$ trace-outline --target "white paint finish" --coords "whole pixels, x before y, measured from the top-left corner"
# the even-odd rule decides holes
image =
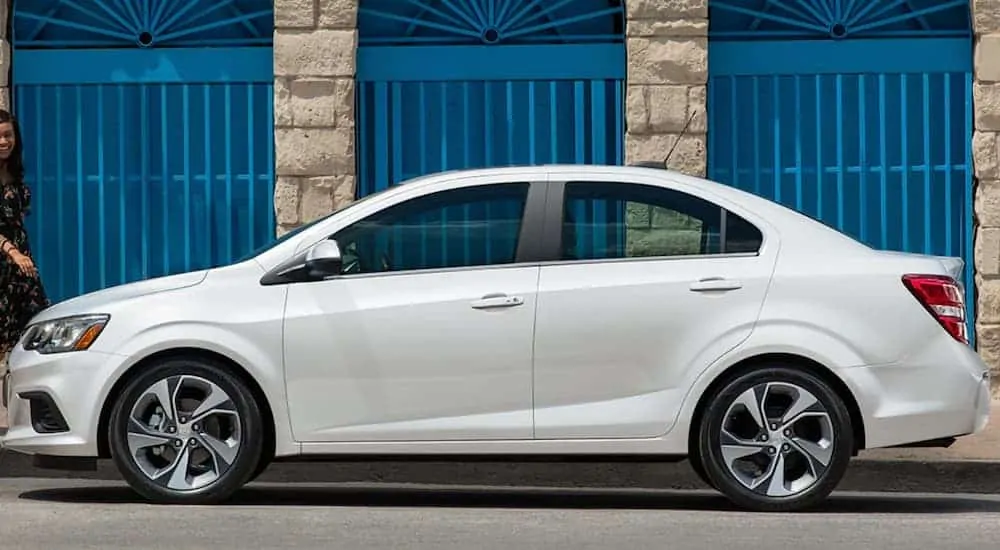
[[[532,343],[539,267],[517,267],[381,276],[349,277],[289,287],[285,326],[285,357],[292,424],[296,439],[309,442],[322,441],[493,439],[530,439],[532,435]],[[524,300],[521,305],[502,309],[477,309],[472,306],[486,296],[499,293]]]
[[[819,249],[801,249],[796,247],[780,255],[770,290],[753,338],[760,332],[783,344],[805,349],[804,353],[815,354],[819,362],[830,367],[843,367],[884,364],[902,361],[927,338],[935,338],[942,329],[900,282],[904,273],[946,273],[946,268],[940,260],[927,256],[894,254],[862,249],[849,254],[835,254]],[[808,347],[799,342],[811,342]]]
[[[454,172],[420,179],[364,201],[299,232],[250,261],[228,267],[128,285],[58,304],[37,318],[108,312],[113,319],[90,352],[45,356],[18,348],[11,357],[14,391],[46,389],[62,404],[73,431],[59,436],[35,435],[16,401],[11,430],[4,442],[13,451],[80,456],[95,452],[96,418],[111,387],[126,370],[153,352],[180,347],[204,348],[231,358],[259,383],[275,416],[279,455],[345,453],[538,453],[686,453],[691,420],[707,387],[731,366],[760,354],[785,353],[812,358],[842,380],[859,403],[870,448],[962,434],[982,428],[988,413],[981,358],[947,334],[900,284],[905,272],[947,273],[955,267],[936,258],[875,252],[818,223],[761,198],[697,178],[659,170],[597,166],[554,166]],[[750,220],[766,234],[761,257],[546,264],[337,279],[320,283],[260,286],[261,275],[354,221],[405,200],[444,189],[509,181],[543,181],[547,178],[645,182],[697,194]],[[716,297],[684,290],[694,279],[721,274],[741,280],[743,288]],[[495,311],[472,309],[472,302],[495,291],[524,297],[521,306]]]
[[[870,448],[904,444],[930,433],[939,436],[968,434],[981,430],[990,410],[989,381],[982,378],[984,371],[979,356],[968,346],[957,345],[951,338],[939,338],[940,327],[920,323],[926,315],[901,313],[894,327],[898,329],[895,340],[906,349],[899,353],[901,360],[888,364],[839,369],[838,373],[857,396],[866,419],[867,443]]]
[[[98,352],[75,355],[67,364],[68,355],[44,357],[15,350],[11,360],[18,366],[11,371],[11,383],[14,390],[8,411],[9,429],[3,445],[21,449],[25,452],[43,452],[50,447],[62,448],[68,456],[93,456],[97,454],[96,434],[97,415],[92,409],[106,381],[115,379],[113,374],[122,357]],[[40,436],[31,427],[28,403],[18,397],[17,393],[39,391],[49,393],[73,429],[72,433]]]
[[[89,352],[45,355],[14,348],[10,361],[17,388],[43,384],[54,396],[65,401],[74,414],[66,414],[69,424],[87,444],[86,449],[95,448],[100,410],[116,381],[141,360],[157,352],[181,348],[193,348],[215,352],[237,363],[255,379],[268,399],[276,424],[277,451],[279,455],[297,454],[301,446],[290,437],[281,352],[282,346],[281,321],[287,287],[261,287],[259,281],[264,272],[253,260],[199,273],[175,275],[107,289],[58,304],[37,316],[36,321],[59,318],[83,311],[110,314],[111,320]],[[70,381],[85,375],[87,383],[56,384]],[[98,369],[93,363],[105,355]]]
[[[642,438],[663,435],[671,427],[686,392],[686,373],[695,365],[710,365],[749,336],[764,300],[774,260],[773,251],[761,256],[579,263],[543,267],[540,281],[535,356],[536,438]],[[700,280],[717,277],[741,283],[741,288],[723,291],[700,292],[690,289]]]

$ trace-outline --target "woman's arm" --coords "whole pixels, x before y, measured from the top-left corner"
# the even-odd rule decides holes
[[[0,225],[0,252],[14,260],[15,258],[20,252],[11,240],[9,240],[3,233],[3,228],[1,223]]]
[[[8,221],[17,216],[23,216],[19,208],[15,208],[15,200],[25,204],[29,201],[27,187],[22,187],[20,196],[16,196],[17,191],[6,188],[0,196],[0,218],[0,254],[6,255],[25,275],[33,275],[37,273],[33,261],[16,246],[9,236],[11,227]]]
[[[5,255],[24,273],[28,275],[35,275],[37,271],[31,258],[21,252],[7,237],[0,233],[0,253]]]
[[[17,250],[13,243],[2,233],[4,228],[2,223],[0,223],[0,251],[4,254],[9,256],[12,252],[16,252]]]

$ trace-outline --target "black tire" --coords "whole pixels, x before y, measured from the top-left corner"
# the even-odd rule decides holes
[[[716,489],[713,482],[709,477],[702,462],[700,454],[696,451],[689,454],[688,459],[690,465],[692,469],[696,474],[709,488]]]
[[[843,478],[852,455],[854,443],[853,431],[849,413],[842,399],[823,380],[803,370],[785,366],[773,366],[759,369],[739,376],[723,384],[709,399],[698,430],[698,454],[711,484],[737,506],[748,510],[766,512],[789,512],[803,510],[818,505],[826,499]],[[722,456],[722,422],[736,422],[742,419],[735,414],[727,419],[725,414],[743,393],[767,383],[789,384],[806,391],[816,398],[818,406],[825,410],[829,422],[825,427],[833,435],[829,450],[829,459],[826,466],[808,488],[787,496],[771,496],[750,489],[732,473]],[[807,467],[806,454],[797,451],[794,442],[789,443],[786,432],[780,430],[768,440],[787,446],[790,450],[782,453],[781,447],[762,448],[761,454],[753,457],[758,460],[777,460],[778,455],[783,455],[781,464],[801,465],[802,471]],[[808,424],[811,420],[818,426],[816,419],[805,419],[792,430],[809,428]],[[774,401],[780,401],[780,387],[776,387]],[[744,421],[744,426],[751,426],[745,434],[752,432],[753,426]],[[739,425],[727,424],[731,431]],[[740,435],[744,440],[754,436]]]
[[[247,483],[251,483],[257,480],[266,470],[270,465],[274,457],[272,452],[265,451],[262,455],[255,469],[247,482]]]
[[[129,486],[142,496],[155,503],[192,505],[215,504],[227,500],[247,482],[261,463],[264,439],[261,412],[249,388],[223,365],[203,358],[178,358],[163,361],[143,369],[142,373],[129,382],[117,399],[111,413],[108,433],[112,460]],[[156,383],[180,376],[193,376],[216,385],[228,395],[231,407],[239,417],[240,445],[227,470],[218,478],[203,486],[189,490],[174,490],[153,482],[143,471],[129,450],[127,430],[131,413],[136,404]],[[171,429],[181,438],[180,423]],[[185,424],[185,430],[196,426]],[[202,444],[203,455],[207,452]]]

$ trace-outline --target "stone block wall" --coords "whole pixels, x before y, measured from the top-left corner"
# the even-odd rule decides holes
[[[352,201],[355,191],[354,77],[356,69],[356,31],[358,0],[275,0],[275,108],[277,175],[275,205],[280,234]],[[627,43],[628,59],[626,161],[662,160],[674,145],[690,116],[696,115],[672,155],[671,168],[703,176],[706,165],[707,0],[634,0],[627,2]]]
[[[677,141],[689,118],[694,115],[690,126],[678,143],[670,161],[671,168],[693,175],[704,175],[706,170],[706,86],[708,74],[707,34],[708,28],[708,0],[631,0],[626,2],[627,13],[626,38],[628,64],[626,104],[626,162],[662,161]]]
[[[973,17],[975,34],[974,67],[974,114],[973,158],[976,178],[975,201],[976,231],[974,257],[977,293],[977,317],[976,328],[979,352],[996,373],[1000,374],[1000,141],[997,136],[1000,131],[1000,0],[972,0]],[[998,387],[994,382],[995,395]]]
[[[356,66],[357,22],[357,0],[275,0],[274,67],[276,183],[275,206],[279,234],[320,217],[353,200],[355,193],[355,146],[354,81]]]

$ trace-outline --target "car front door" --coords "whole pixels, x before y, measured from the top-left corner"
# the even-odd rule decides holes
[[[391,206],[331,235],[343,253],[343,274],[320,281],[290,284],[284,328],[286,379],[292,430],[297,441],[326,442],[530,439],[532,435],[532,344],[539,266],[524,260],[530,256],[532,223],[541,223],[541,208],[536,216],[525,216],[526,204],[544,200],[545,183],[496,182],[432,192]]]
[[[762,232],[745,218],[689,193],[650,184],[595,181],[552,182],[547,209],[553,233],[561,233],[550,248],[554,261],[543,265],[540,275],[535,350],[535,419],[537,439],[642,438],[661,436],[670,429],[694,375],[749,336],[765,297],[776,256],[776,241],[765,242]]]

